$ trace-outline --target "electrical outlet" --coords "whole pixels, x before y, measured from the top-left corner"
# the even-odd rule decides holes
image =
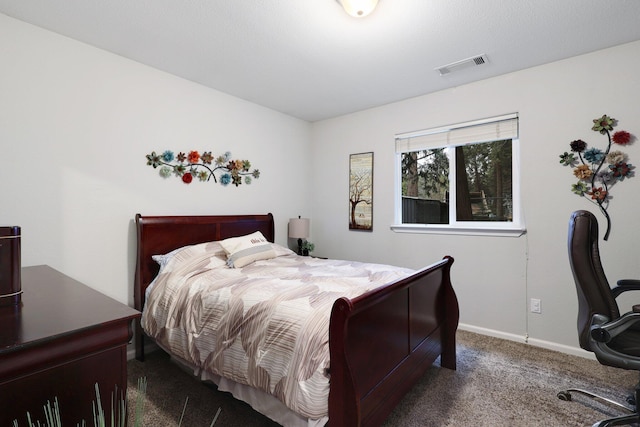
[[[536,313],[541,314],[541,300],[539,299],[531,298],[530,303],[530,310],[532,313]]]

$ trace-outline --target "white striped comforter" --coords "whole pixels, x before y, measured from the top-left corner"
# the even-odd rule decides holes
[[[328,334],[330,313],[334,301],[341,296],[354,297],[376,287],[410,275],[412,270],[384,265],[300,257],[287,249],[274,245],[279,256],[269,260],[257,261],[240,269],[229,268],[218,244],[214,242],[185,248],[168,261],[154,282],[143,312],[142,323],[145,332],[178,357],[201,369],[259,389],[276,397],[293,411],[307,418],[316,419],[327,416],[329,384],[328,372],[329,364]]]

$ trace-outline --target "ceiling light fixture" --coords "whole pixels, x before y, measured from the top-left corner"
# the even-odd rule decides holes
[[[377,6],[378,0],[337,0],[342,6],[347,13],[352,16],[360,18],[369,15],[375,8]]]

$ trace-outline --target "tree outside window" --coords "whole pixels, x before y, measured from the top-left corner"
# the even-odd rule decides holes
[[[409,232],[463,233],[519,236],[525,231],[520,208],[519,175],[519,148],[518,115],[514,113],[502,116],[396,135],[397,187],[395,210],[395,224],[391,226],[394,231]]]
[[[448,224],[450,211],[454,213],[457,221],[513,221],[512,200],[512,139],[453,147],[439,148],[402,153],[402,198],[403,223]],[[450,158],[455,159],[455,173],[451,174],[450,167]],[[455,204],[451,207],[450,194],[455,193]],[[450,182],[455,183],[455,192],[450,187]]]

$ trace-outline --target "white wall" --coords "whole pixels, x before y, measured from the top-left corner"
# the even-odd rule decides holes
[[[0,14],[0,125],[2,201],[0,209],[0,224],[22,226],[22,265],[47,264],[123,302],[132,302],[135,241],[133,219],[135,215],[193,214],[273,213],[276,220],[276,242],[286,245],[287,219],[297,214],[310,216],[307,176],[296,172],[310,168],[310,124],[221,93],[7,17]],[[166,149],[210,151],[217,155],[230,151],[235,158],[249,159],[262,175],[250,185],[224,187],[213,182],[184,184],[178,178],[162,179],[156,170],[146,165],[145,154]]]
[[[562,61],[313,124],[312,156],[314,173],[312,233],[318,255],[397,264],[415,268],[428,264],[448,254],[455,258],[452,279],[459,298],[461,321],[466,328],[519,340],[529,336],[535,344],[578,353],[576,327],[577,300],[566,253],[567,224],[570,213],[577,209],[594,209],[593,205],[570,192],[570,185],[575,182],[569,169],[559,165],[559,154],[569,150],[569,141],[581,138],[592,146],[604,148],[607,138],[591,130],[592,120],[606,113],[619,120],[618,130],[624,129],[640,137],[640,76],[640,41],[610,49]],[[505,114],[519,112],[520,120],[522,187],[527,234],[518,238],[393,233],[389,227],[393,222],[394,178],[394,134]],[[639,237],[637,217],[640,180],[635,178],[614,187],[610,210],[614,226],[609,241],[600,244],[605,268],[611,279],[640,277],[640,256],[635,248]],[[374,230],[369,233],[348,230],[348,154],[374,151]],[[640,164],[640,142],[625,148],[632,164]],[[542,314],[529,314],[528,301],[530,297],[542,299]]]

